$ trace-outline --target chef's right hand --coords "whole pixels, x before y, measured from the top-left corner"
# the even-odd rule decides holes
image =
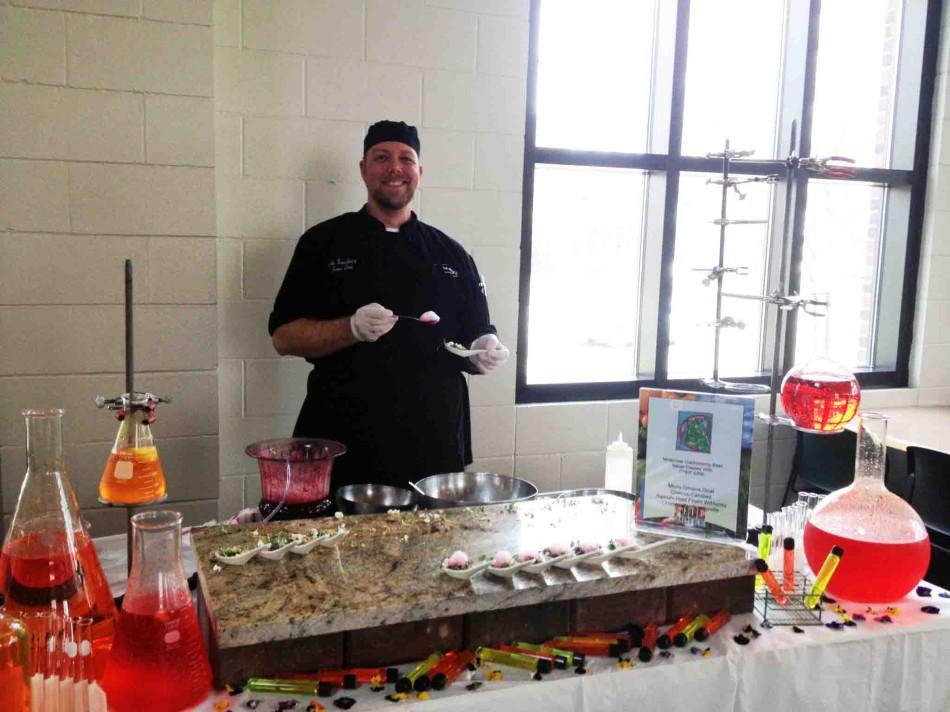
[[[374,342],[391,330],[398,319],[390,310],[377,303],[371,303],[359,308],[350,318],[350,326],[352,334],[358,341],[369,342]]]

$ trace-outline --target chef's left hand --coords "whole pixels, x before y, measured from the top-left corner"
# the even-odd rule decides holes
[[[506,362],[510,354],[509,349],[502,344],[495,334],[486,334],[477,338],[470,346],[470,350],[485,350],[485,353],[479,353],[469,357],[480,373],[485,374],[497,368]]]

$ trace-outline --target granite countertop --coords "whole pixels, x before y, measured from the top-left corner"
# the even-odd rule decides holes
[[[611,537],[627,536],[643,546],[661,537],[635,530],[631,501],[610,495],[536,500],[519,504],[277,522],[266,525],[222,525],[191,530],[204,599],[216,623],[219,647],[227,648],[488,610],[737,577],[752,574],[751,562],[742,548],[683,538],[631,560],[613,559],[599,566],[579,565],[569,570],[551,568],[539,576],[520,572],[511,579],[500,579],[482,571],[470,580],[457,580],[440,572],[441,561],[455,550],[464,550],[473,558],[502,549],[515,552],[575,541],[591,541],[605,545]],[[305,556],[289,554],[279,562],[257,557],[244,566],[214,565],[213,552],[221,547],[255,542],[258,534],[276,531],[334,530],[342,524],[350,531],[335,546],[317,547]]]

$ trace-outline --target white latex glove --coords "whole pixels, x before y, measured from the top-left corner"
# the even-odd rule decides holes
[[[377,303],[370,303],[359,308],[350,318],[350,326],[352,334],[358,341],[369,342],[374,342],[391,330],[398,319],[390,310]]]
[[[479,353],[468,357],[481,374],[488,373],[506,362],[510,354],[509,349],[502,344],[495,334],[485,334],[474,340],[470,346],[470,350],[478,350],[485,349],[485,353]]]

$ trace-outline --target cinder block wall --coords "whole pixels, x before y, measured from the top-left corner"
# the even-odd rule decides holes
[[[25,0],[0,4],[0,341],[0,478],[4,514],[13,510],[24,471],[24,429],[20,411],[27,407],[64,407],[67,469],[95,535],[124,530],[124,513],[97,504],[97,484],[118,425],[109,413],[95,410],[93,398],[124,391],[123,260],[134,260],[136,386],[175,399],[161,410],[154,428],[169,483],[170,501],[194,523],[216,515],[218,494],[217,349],[216,332],[212,9],[210,0]]]

